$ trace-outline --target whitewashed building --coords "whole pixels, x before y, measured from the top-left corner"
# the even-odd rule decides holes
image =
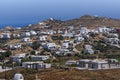
[[[61,35],[64,37],[66,37],[70,38],[74,37],[73,33],[69,32],[66,30],[63,32],[65,33]]]
[[[23,54],[18,54],[14,56],[10,56],[10,59],[15,62],[19,62],[20,63],[22,59],[24,59],[26,57],[26,53],[21,53]]]
[[[10,33],[2,33],[1,36],[2,39],[10,39],[11,37]]]
[[[63,34],[64,32],[64,31],[59,29],[57,32],[59,34]]]
[[[44,45],[44,48],[50,49],[54,49],[56,46],[56,44],[54,43],[48,43]]]
[[[20,35],[23,37],[30,37],[31,36],[30,32],[24,32],[24,33]]]
[[[23,62],[22,65],[22,67],[26,68],[35,69],[44,69],[51,68],[51,64],[46,63],[42,62]]]
[[[91,45],[85,45],[84,48],[84,54],[94,54],[94,50],[93,50]]]
[[[104,33],[114,30],[111,28],[109,28],[105,26],[101,27],[98,27],[96,30],[100,33]]]
[[[102,60],[91,60],[89,63],[89,69],[108,69],[109,68],[108,63],[108,61]]]
[[[13,80],[24,80],[24,78],[22,74],[18,73],[17,72],[14,76]]]
[[[40,34],[45,35],[49,34],[46,32],[48,31],[41,31]]]
[[[33,36],[37,35],[38,34],[34,31],[30,31],[30,35]]]
[[[117,38],[106,38],[103,40],[107,43],[114,44],[119,44],[120,40]]]
[[[64,42],[63,44],[62,42],[61,48],[64,49],[69,48],[69,43],[68,42]]]
[[[118,34],[114,33],[107,33],[106,36],[110,38],[118,38],[120,36]]]
[[[58,33],[56,31],[52,30],[48,30],[47,33],[48,35],[52,35]]]
[[[86,28],[88,27],[81,27],[80,32],[81,35],[87,35],[89,31],[90,30]]]
[[[22,47],[22,45],[20,44],[11,44],[7,46],[11,49],[17,49]]]
[[[32,60],[37,61],[44,61],[50,59],[50,56],[48,55],[41,55],[37,56],[33,55],[31,57]]]
[[[83,37],[79,36],[75,38],[75,41],[77,42],[81,42],[85,39]]]
[[[89,68],[89,64],[90,60],[88,59],[81,59],[83,60],[79,60],[79,67],[81,68],[88,69]]]
[[[84,52],[84,54],[94,54],[94,50],[92,49],[85,49]]]
[[[0,53],[6,53],[8,51],[4,50],[0,50]]]
[[[65,65],[77,65],[79,63],[77,61],[73,60],[69,60],[67,61],[66,61]]]
[[[46,41],[47,39],[47,35],[43,35],[39,36],[39,41]]]
[[[79,67],[83,69],[95,70],[104,69],[115,69],[120,68],[120,63],[118,62],[109,62],[108,60],[98,59],[93,60],[87,59],[81,59],[83,60],[79,60]]]
[[[66,33],[68,34],[64,34],[61,36],[71,38],[75,36],[71,33]]]
[[[23,42],[30,42],[31,41],[30,37],[25,37],[20,40]]]
[[[12,34],[14,38],[20,38],[22,36],[19,34]]]

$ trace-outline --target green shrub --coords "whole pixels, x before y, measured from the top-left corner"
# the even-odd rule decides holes
[[[35,51],[31,51],[30,53],[31,55],[35,55]]]

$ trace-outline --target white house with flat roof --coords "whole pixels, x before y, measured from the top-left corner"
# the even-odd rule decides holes
[[[120,68],[120,63],[118,62],[109,62],[109,60],[99,59],[93,59],[95,60],[87,59],[81,59],[83,60],[79,60],[79,68],[93,70],[106,69],[115,69]]]
[[[65,30],[64,34],[62,34],[63,37],[67,37],[70,38],[74,37],[73,33],[69,32],[66,30]]]
[[[46,63],[38,61],[39,62],[24,62],[22,63],[22,67],[26,68],[35,69],[44,69],[51,68],[51,64]]]
[[[11,35],[15,38],[20,38],[22,36],[19,34],[13,34]]]
[[[81,68],[88,69],[88,67],[90,60],[88,59],[81,59],[83,60],[79,60],[79,67]]]
[[[2,39],[10,39],[11,37],[10,33],[2,33],[1,36]]]
[[[81,27],[80,31],[79,29],[81,35],[87,35],[89,31],[90,30],[86,28],[88,27]]]
[[[108,69],[109,68],[108,61],[104,60],[91,60],[89,63],[89,69]]]
[[[61,48],[64,49],[69,48],[69,43],[67,42],[65,42],[61,44]]]
[[[118,38],[120,36],[116,33],[106,33],[106,36],[109,38]]]
[[[33,36],[37,35],[37,33],[36,32],[32,30],[31,32],[30,30],[30,35]]]
[[[77,65],[78,62],[75,60],[70,60],[66,61],[65,65]]]
[[[91,45],[84,45],[84,54],[94,54],[94,50],[93,50]]]
[[[31,36],[30,32],[25,32],[20,35],[23,37],[30,37]]]
[[[48,35],[52,35],[58,33],[56,31],[52,30],[48,30],[47,33]]]
[[[10,44],[7,46],[11,49],[17,49],[22,47],[22,45],[20,44]]]
[[[54,43],[48,43],[44,45],[44,48],[50,49],[54,49],[56,46],[56,44]]]
[[[85,39],[83,37],[79,36],[78,35],[75,39],[76,42],[81,42]]]
[[[0,50],[0,53],[6,53],[8,51],[6,50]]]
[[[120,41],[118,38],[104,38],[104,41],[107,43],[114,44],[118,44]]]
[[[23,54],[17,54],[14,56],[10,56],[10,59],[15,62],[19,62],[20,63],[22,59],[24,59],[26,57],[26,53],[21,53]]]
[[[41,55],[37,56],[33,55],[31,57],[32,60],[37,61],[44,61],[50,59],[50,56],[48,55]]]
[[[39,41],[46,41],[47,39],[47,35],[43,35],[39,36]]]
[[[96,30],[100,33],[105,33],[113,30],[114,29],[104,26],[102,27],[98,27]]]
[[[31,41],[30,37],[25,37],[20,40],[23,42],[30,42]]]

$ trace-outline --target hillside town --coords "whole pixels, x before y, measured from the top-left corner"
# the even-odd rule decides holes
[[[49,25],[44,22],[41,22],[37,24],[41,26],[39,29],[32,29],[30,28],[26,29],[22,28],[10,29],[1,29],[0,32],[0,60],[1,68],[0,72],[8,71],[10,70],[14,70],[15,68],[34,69],[40,70],[56,68],[59,69],[59,68],[68,69],[86,70],[93,70],[120,69],[120,29],[118,28],[105,26],[101,26],[96,28],[90,29],[86,26],[82,25],[79,26],[79,29],[75,29],[73,25],[69,25],[64,28],[60,29],[51,29]],[[29,24],[28,27],[32,26],[32,24]],[[55,20],[51,18],[50,20]]]

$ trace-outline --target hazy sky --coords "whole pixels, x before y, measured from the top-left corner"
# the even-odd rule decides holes
[[[21,26],[26,25],[30,23],[36,23],[42,20],[43,20],[47,19],[51,17],[64,20],[76,18],[81,16],[85,14],[95,15],[102,16],[110,17],[115,18],[120,18],[120,0],[0,0],[0,27],[2,27],[8,25],[17,26]]]

